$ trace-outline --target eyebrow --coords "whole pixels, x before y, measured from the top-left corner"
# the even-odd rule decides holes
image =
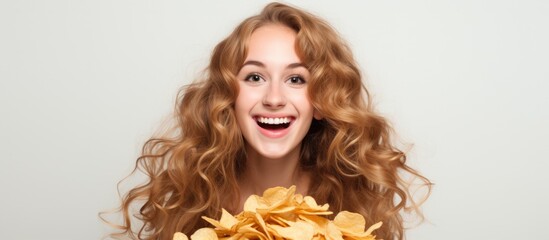
[[[249,60],[245,62],[242,67],[246,66],[247,65],[252,65],[265,68],[265,64],[259,61],[253,60]],[[298,63],[292,63],[287,66],[286,65],[286,69],[291,69],[301,67],[306,68],[304,64],[300,62],[296,62]]]

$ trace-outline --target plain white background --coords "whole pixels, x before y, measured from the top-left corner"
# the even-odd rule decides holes
[[[98,220],[97,212],[118,206],[116,184],[131,171],[141,146],[171,112],[178,88],[193,80],[206,65],[212,48],[243,19],[260,11],[266,1],[197,2],[128,0],[52,1],[0,1],[0,239],[98,239],[110,230]],[[547,1],[433,1],[363,1],[359,2],[311,1],[290,1],[330,22],[350,44],[366,78],[365,82],[373,94],[377,109],[391,121],[403,142],[414,144],[409,163],[436,183],[432,196],[424,206],[428,222],[409,231],[409,239],[545,239],[549,213],[548,161],[549,115],[549,59],[549,5]]]

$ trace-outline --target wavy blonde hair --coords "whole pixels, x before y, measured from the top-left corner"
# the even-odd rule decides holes
[[[308,193],[322,203],[329,203],[332,211],[337,212],[345,210],[361,213],[369,225],[379,221],[384,221],[382,228],[376,231],[377,236],[384,239],[404,239],[404,228],[400,210],[414,210],[422,216],[409,191],[410,184],[402,176],[403,172],[419,178],[430,190],[431,182],[407,165],[405,154],[390,143],[391,129],[386,120],[373,111],[368,91],[363,84],[360,72],[349,48],[332,27],[324,21],[304,11],[279,3],[271,3],[258,15],[246,19],[225,39],[216,46],[204,78],[182,89],[177,98],[176,116],[177,122],[171,134],[149,139],[143,147],[142,154],[137,160],[135,170],[141,170],[149,177],[148,182],[132,189],[123,197],[120,210],[123,216],[122,232],[112,236],[127,236],[140,239],[171,239],[174,232],[179,231],[189,234],[206,224],[200,216],[219,217],[221,208],[233,208],[226,203],[239,198],[238,179],[245,166],[244,141],[235,117],[234,106],[238,93],[237,75],[247,54],[247,43],[254,30],[267,24],[281,24],[296,31],[296,52],[311,74],[308,84],[308,94],[313,105],[324,118],[320,120],[314,120],[309,131],[303,140],[301,152],[301,167],[315,172]],[[142,199],[146,200],[136,216],[144,223],[137,231],[132,230],[130,206]]]

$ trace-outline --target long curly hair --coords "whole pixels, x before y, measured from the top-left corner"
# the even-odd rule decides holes
[[[244,140],[236,120],[234,106],[239,91],[236,77],[247,55],[247,43],[253,31],[267,24],[281,24],[296,31],[296,52],[311,74],[308,84],[308,95],[315,109],[323,116],[322,120],[314,120],[309,131],[303,140],[301,151],[301,167],[315,172],[308,193],[321,203],[329,203],[331,210],[335,212],[346,210],[361,213],[369,225],[383,220],[383,225],[375,234],[382,239],[403,239],[405,234],[401,210],[411,210],[421,217],[417,202],[411,196],[410,183],[403,175],[414,176],[431,191],[431,182],[407,165],[405,153],[395,147],[391,140],[392,130],[386,120],[374,112],[368,92],[362,82],[362,76],[349,48],[330,25],[321,19],[302,10],[279,3],[270,3],[260,13],[245,20],[225,39],[215,47],[204,77],[180,90],[176,103],[174,127],[170,133],[152,138],[145,143],[134,170],[141,170],[149,177],[147,182],[130,190],[123,198],[120,209],[125,223],[119,226],[122,232],[112,235],[143,239],[170,239],[177,230],[188,234],[206,225],[201,216],[220,217],[221,208],[234,208],[230,203],[239,198],[238,180],[245,166]],[[142,224],[136,231],[131,209],[132,205],[144,201],[136,216]]]

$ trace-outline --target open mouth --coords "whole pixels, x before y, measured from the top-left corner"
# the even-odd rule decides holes
[[[256,123],[262,128],[268,130],[280,130],[288,128],[291,124],[293,120],[293,117],[270,118],[265,117],[255,117]]]

